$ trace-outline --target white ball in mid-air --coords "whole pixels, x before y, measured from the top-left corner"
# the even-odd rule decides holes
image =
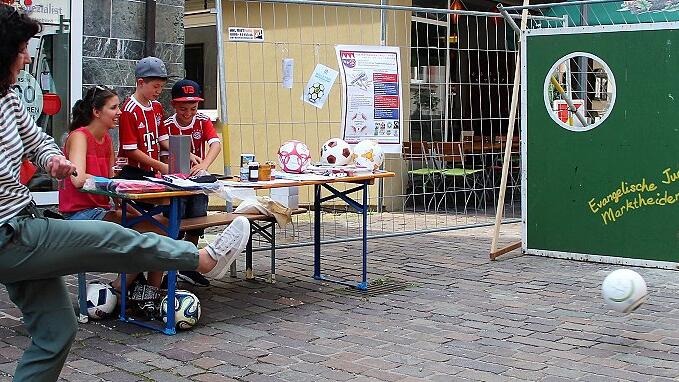
[[[279,162],[283,171],[289,173],[303,173],[309,165],[311,161],[310,151],[306,144],[297,140],[291,140],[282,144],[278,152]]]
[[[604,280],[602,286],[602,294],[605,302],[613,310],[624,313],[629,313],[635,310],[645,301],[647,294],[647,289],[645,281],[637,272],[627,269],[619,269],[610,273]]]
[[[93,319],[101,319],[111,314],[115,309],[117,302],[117,298],[112,287],[106,284],[97,282],[93,282],[87,285],[86,292],[87,299],[86,300],[88,316]]]
[[[175,312],[175,324],[178,329],[189,329],[196,325],[200,318],[201,314],[201,307],[199,299],[191,292],[184,290],[177,290],[175,293],[175,304],[174,308]],[[161,301],[161,314],[163,322],[167,323],[167,295]]]
[[[321,163],[340,166],[348,165],[351,161],[353,152],[349,144],[345,141],[339,138],[331,138],[322,145],[321,150]]]
[[[371,170],[377,170],[383,164],[385,157],[384,152],[378,142],[374,140],[363,140],[356,144],[354,148],[354,159],[356,166],[370,169]]]

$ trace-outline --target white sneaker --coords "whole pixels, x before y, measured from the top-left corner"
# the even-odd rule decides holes
[[[235,260],[237,255],[243,251],[249,241],[250,231],[250,223],[248,219],[242,216],[236,218],[213,242],[208,244],[205,248],[212,258],[217,261],[215,267],[204,275],[210,278],[223,278],[229,270],[230,266]]]

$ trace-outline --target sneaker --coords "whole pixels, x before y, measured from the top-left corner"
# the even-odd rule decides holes
[[[181,271],[177,273],[177,279],[192,285],[202,287],[206,287],[210,286],[210,281],[206,278],[200,273],[195,271]]]
[[[230,266],[235,260],[236,256],[247,246],[250,234],[250,222],[246,217],[238,217],[220,234],[216,238],[213,242],[208,244],[205,248],[213,259],[218,262],[212,270],[204,274],[206,277],[215,278],[223,278],[229,270]]]

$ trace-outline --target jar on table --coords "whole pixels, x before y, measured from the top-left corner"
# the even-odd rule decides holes
[[[261,181],[270,181],[271,179],[271,170],[272,170],[271,166],[268,162],[260,165],[259,170],[259,178],[257,178]]]
[[[259,170],[260,166],[258,162],[253,161],[249,163],[248,167],[249,169],[248,180],[252,182],[255,182],[259,180]]]

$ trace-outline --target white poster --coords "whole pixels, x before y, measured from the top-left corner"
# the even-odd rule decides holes
[[[322,64],[317,64],[317,65],[309,80],[301,97],[303,101],[320,109],[323,107],[327,99],[331,89],[337,79],[338,73],[337,71]]]
[[[228,37],[229,41],[234,42],[264,42],[264,33],[263,28],[255,28],[233,27],[228,27]]]
[[[392,153],[399,153],[403,127],[400,51],[399,47],[337,45],[336,51],[344,93],[342,109],[342,138],[351,144],[367,139],[374,139],[381,144],[385,152]]]

